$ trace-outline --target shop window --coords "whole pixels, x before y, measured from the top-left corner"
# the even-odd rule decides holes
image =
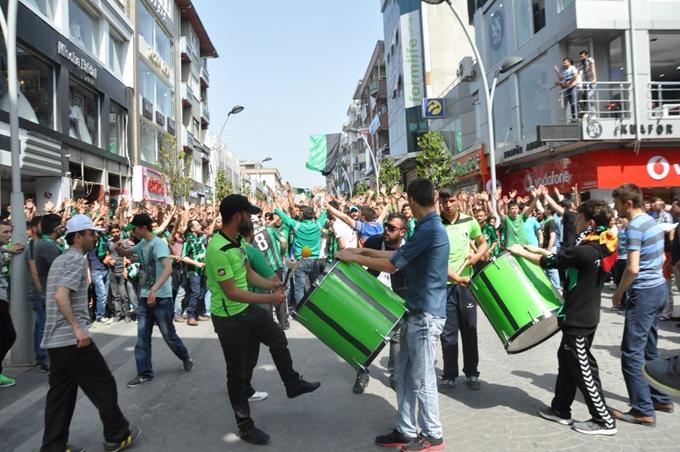
[[[57,0],[25,0],[25,3],[32,6],[40,12],[45,17],[50,20],[54,20],[55,2]]]
[[[174,117],[173,100],[172,92],[171,87],[164,82],[160,79],[156,77],[156,110],[160,111],[164,115],[171,118]]]
[[[109,67],[114,74],[121,76],[123,72],[123,62],[125,57],[124,53],[124,42],[112,34],[111,34],[109,38]]]
[[[109,112],[109,128],[110,132],[109,139],[109,152],[115,155],[125,156],[126,152],[126,143],[127,115],[124,109],[112,103]]]
[[[23,48],[17,46],[17,65],[19,85],[20,89],[18,99],[18,112],[20,117],[43,126],[53,128],[53,108],[54,104],[53,71],[50,65]],[[3,48],[0,66],[0,110],[9,111],[9,105],[6,56]]]
[[[495,94],[493,108],[493,120],[495,141],[496,147],[501,148],[511,145],[514,141],[513,126],[513,122],[514,84],[511,78],[498,85]]]
[[[173,66],[173,62],[172,43],[170,38],[163,30],[157,22],[155,24],[155,51],[163,60],[168,66],[172,70]]]
[[[157,163],[157,130],[153,124],[144,120],[140,120],[140,155],[142,160],[148,163],[155,164]]]
[[[78,45],[92,54],[96,56],[98,53],[98,46],[97,46],[99,31],[98,22],[98,18],[86,12],[80,4],[74,0],[70,0],[69,7],[69,26],[71,39]]]
[[[155,75],[147,65],[141,61],[139,61],[138,66],[138,80],[140,92],[141,96],[147,100],[153,103],[155,102]]]
[[[69,127],[69,136],[79,140],[88,144],[98,145],[99,117],[99,100],[98,95],[71,79],[70,84]]]
[[[137,0],[137,33],[144,38],[144,39],[149,46],[153,47],[154,41],[153,37],[155,22],[154,18],[141,1]]]

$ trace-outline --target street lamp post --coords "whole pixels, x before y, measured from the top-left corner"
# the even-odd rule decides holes
[[[379,183],[380,168],[378,164],[376,154],[370,145],[365,136],[362,132],[368,129],[349,129],[345,129],[346,132],[351,132],[358,133],[364,142],[369,152],[369,155],[373,164],[374,169],[375,173],[376,187],[375,194],[375,198],[378,199],[380,191],[380,181]]]
[[[472,49],[480,69],[484,93],[485,106],[487,115],[487,121],[489,141],[488,145],[489,151],[489,160],[491,184],[491,200],[493,215],[498,217],[496,200],[495,195],[497,185],[495,151],[495,142],[493,126],[492,96],[493,92],[490,90],[485,67],[481,55],[461,17],[451,2],[451,0],[421,0],[426,3],[434,5],[443,3],[447,4],[461,26]],[[523,59],[516,57],[507,57],[501,64],[500,68],[496,74],[493,81],[494,92],[498,75],[509,71],[522,63]]]
[[[265,163],[272,160],[272,158],[271,157],[267,157],[262,160],[257,162],[256,163],[256,172],[255,177],[256,175],[256,180],[255,184],[251,184],[251,196],[254,197],[257,190],[257,187],[253,185],[259,185],[261,182],[261,177],[260,172],[263,166],[263,163]]]
[[[350,179],[348,174],[344,167],[345,166],[340,166],[341,169],[348,183],[349,188],[350,200],[353,196],[353,193],[352,182]]]
[[[7,17],[0,8],[0,23],[7,55],[10,143],[12,169],[11,170],[11,197],[12,241],[16,243],[26,243],[26,229],[24,209],[24,195],[21,188],[21,155],[19,136],[18,96],[18,81],[16,43],[17,16],[18,0],[9,0],[7,4]],[[17,340],[12,350],[11,363],[21,365],[31,364],[33,353],[32,316],[27,303],[27,268],[24,259],[17,256],[11,262],[10,288],[11,314],[17,333]]]
[[[243,111],[244,107],[240,105],[235,105],[228,113],[226,118],[221,128],[220,132],[218,136],[218,142],[221,140],[222,134],[230,116],[233,114],[237,114]]]

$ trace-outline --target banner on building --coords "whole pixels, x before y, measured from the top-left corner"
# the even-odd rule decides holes
[[[423,98],[424,90],[424,79],[421,25],[420,11],[419,8],[400,16],[400,30],[402,37],[401,41],[403,64],[404,68],[403,73],[403,84],[405,104],[405,108],[420,106]]]
[[[336,134],[311,135],[309,141],[309,152],[308,159],[306,163],[306,167],[311,170],[321,172],[322,175],[326,176],[330,174],[336,166],[339,155],[340,141],[340,133]]]

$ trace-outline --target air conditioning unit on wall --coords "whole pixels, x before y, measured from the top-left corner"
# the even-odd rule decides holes
[[[470,81],[474,80],[475,76],[474,61],[471,56],[467,56],[462,58],[459,64],[457,75],[458,78],[463,81]]]

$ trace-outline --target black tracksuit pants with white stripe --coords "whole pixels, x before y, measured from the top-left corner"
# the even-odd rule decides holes
[[[597,362],[590,350],[595,333],[587,336],[577,336],[564,334],[557,354],[559,366],[554,398],[551,405],[556,412],[562,415],[571,417],[571,406],[574,400],[577,388],[581,391],[593,420],[606,427],[614,427],[614,421],[607,409],[600,381]]]

